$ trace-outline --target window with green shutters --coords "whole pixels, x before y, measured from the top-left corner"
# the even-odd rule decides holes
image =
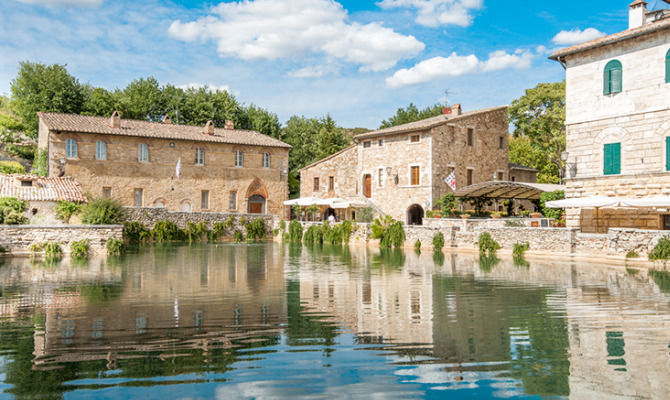
[[[670,137],[666,137],[665,143],[666,147],[665,161],[666,163],[666,171],[670,171]]]
[[[665,65],[665,79],[666,83],[670,83],[670,50],[668,50],[667,54],[666,52]]]
[[[604,174],[607,175],[620,174],[621,170],[621,148],[620,143],[614,143],[610,144],[604,144]]]
[[[616,60],[611,60],[613,61],[608,62],[604,70],[604,83],[603,92],[605,95],[609,94],[618,93],[622,91],[622,65],[620,61]]]

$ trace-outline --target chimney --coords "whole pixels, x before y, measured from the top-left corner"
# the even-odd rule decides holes
[[[212,120],[209,120],[205,125],[203,131],[204,134],[210,135],[214,135],[214,125]]]
[[[646,21],[647,3],[643,0],[636,0],[629,5],[629,29],[637,28],[644,25]]]
[[[113,128],[120,129],[121,119],[119,112],[115,110],[112,114],[110,120],[110,127]]]
[[[451,113],[453,116],[457,116],[461,115],[461,104],[459,103],[455,103],[451,108]]]
[[[452,113],[452,112],[451,108],[447,107],[446,107],[441,111],[443,111],[443,115],[448,115]]]
[[[230,120],[226,120],[224,124],[224,129],[227,130],[234,130],[234,122]]]
[[[161,122],[165,124],[171,124],[171,118],[166,114],[162,119],[162,121]]]

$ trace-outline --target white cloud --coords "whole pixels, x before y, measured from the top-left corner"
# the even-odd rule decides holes
[[[225,91],[231,93],[230,88],[228,85],[213,85],[198,83],[188,83],[190,84],[180,85],[175,87],[183,89],[185,90],[191,88],[198,90],[199,89],[203,88],[207,88],[208,90],[213,92],[218,91]]]
[[[436,27],[442,25],[454,25],[466,27],[472,24],[473,18],[471,11],[479,9],[483,6],[483,0],[382,0],[376,4],[383,9],[404,8],[412,8],[417,10],[416,22],[422,25],[430,27]]]
[[[337,68],[327,65],[319,65],[315,66],[310,66],[289,72],[288,75],[295,78],[313,78],[320,77],[337,72]]]
[[[377,23],[361,24],[348,22],[346,10],[337,2],[330,0],[249,0],[244,2],[221,3],[212,9],[212,14],[190,22],[173,21],[167,32],[170,36],[185,41],[213,41],[217,43],[218,51],[222,56],[239,58],[244,60],[263,59],[272,60],[303,55],[309,53],[323,53],[330,57],[361,65],[363,70],[379,71],[393,67],[400,59],[416,55],[426,47],[412,35],[402,35]]]
[[[606,35],[606,34],[594,28],[588,28],[583,31],[577,28],[567,31],[562,31],[555,35],[552,42],[558,45],[572,45],[589,41]]]
[[[104,0],[17,0],[20,2],[28,4],[48,5],[53,6],[64,6],[87,7],[97,7],[101,6]]]
[[[518,49],[512,55],[502,50],[491,53],[486,61],[479,60],[477,56],[473,55],[461,56],[454,52],[446,58],[440,56],[425,60],[408,69],[402,69],[395,72],[393,76],[386,78],[386,85],[391,88],[395,88],[428,82],[439,79],[475,73],[497,71],[507,69],[526,69],[530,67],[535,56],[531,51]]]

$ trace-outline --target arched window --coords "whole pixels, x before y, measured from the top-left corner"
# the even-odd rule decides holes
[[[622,65],[620,61],[616,60],[612,60],[606,64],[604,71],[604,85],[603,92],[606,96],[608,94],[618,93],[622,91]]]
[[[70,138],[66,140],[66,157],[69,158],[77,158],[78,156],[77,145],[77,141],[73,139]]]
[[[670,83],[670,50],[668,50],[667,54],[666,52],[665,65],[665,79],[666,83]]]

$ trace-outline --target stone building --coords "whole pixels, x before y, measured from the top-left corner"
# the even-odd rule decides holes
[[[670,91],[670,11],[666,4],[658,10],[647,10],[647,2],[637,0],[629,5],[629,29],[607,36],[557,51],[550,58],[559,62],[566,70],[567,187],[566,198],[601,196],[632,198],[670,196]],[[581,226],[585,232],[605,232],[611,227],[627,227],[657,229],[670,227],[667,209],[644,208],[592,209],[567,208],[567,226]]]
[[[161,123],[122,119],[116,111],[110,118],[51,113],[39,113],[39,150],[47,152],[48,176],[72,176],[79,182],[85,191],[93,196],[114,197],[126,206],[143,206],[164,207],[172,211],[202,211],[284,215],[283,201],[288,197],[287,177],[289,145],[254,131],[235,129],[231,121],[226,121],[224,129],[215,128],[211,121],[203,127],[172,124],[168,116]]]
[[[517,181],[535,180],[535,173],[527,167],[523,170],[511,169],[508,163],[508,133],[507,110],[505,106],[462,113],[460,105],[456,105],[442,115],[406,124],[357,135],[354,145],[301,169],[301,197],[331,198],[336,197],[345,199],[364,200],[374,209],[408,224],[421,223],[425,210],[430,210],[444,194],[453,192],[444,180],[455,170],[456,188],[493,180],[511,180],[513,170]]]

